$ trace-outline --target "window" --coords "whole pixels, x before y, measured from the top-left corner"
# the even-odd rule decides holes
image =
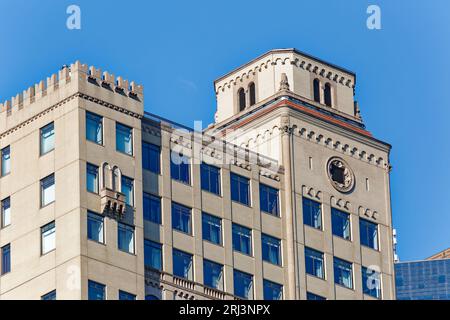
[[[262,211],[273,215],[278,216],[279,214],[279,193],[277,189],[261,184],[260,185],[260,207]]]
[[[86,138],[87,140],[95,143],[101,145],[103,144],[103,119],[102,117],[92,113],[88,112],[86,112]]]
[[[350,216],[349,214],[334,208],[332,208],[332,230],[333,234],[346,240],[350,240]]]
[[[187,156],[180,155],[172,151],[171,154],[171,178],[178,181],[186,184],[190,184],[190,168],[189,166],[190,160]]]
[[[1,273],[2,275],[10,272],[11,270],[11,255],[10,244],[6,245],[1,248]]]
[[[252,299],[253,297],[253,276],[244,272],[238,271],[239,270],[234,270],[233,276],[234,284],[234,294],[239,297],[241,298],[248,299]]]
[[[122,176],[121,181],[121,191],[125,196],[125,201],[126,205],[133,207],[134,205],[134,180],[125,176]]]
[[[162,245],[158,243],[148,240],[144,239],[144,265],[147,267],[154,268],[152,269],[162,270]]]
[[[87,186],[86,186],[88,191],[94,193],[98,193],[99,191],[98,169],[98,167],[92,164],[88,163],[87,164],[87,176],[86,180]]]
[[[223,290],[223,265],[208,260],[204,260],[203,262],[204,278],[204,284],[209,287],[219,290]]]
[[[222,220],[220,218],[204,213],[202,215],[202,228],[203,240],[206,240],[216,244],[221,245],[222,242],[221,229]]]
[[[41,295],[41,300],[56,300],[56,290],[54,290],[50,292],[42,296]]]
[[[40,129],[40,154],[43,155],[53,150],[54,148],[55,141],[54,130],[54,124],[53,122]]]
[[[253,254],[252,253],[251,246],[252,248],[252,233],[251,229],[235,224],[232,225],[232,229],[233,249],[236,251],[249,255]]]
[[[106,289],[105,285],[89,280],[88,283],[88,300],[106,300],[105,289]]]
[[[326,83],[324,89],[324,95],[325,105],[329,106],[327,107],[332,107],[332,100],[331,85],[328,83]]]
[[[251,106],[255,104],[256,102],[256,88],[254,82],[250,83],[249,88],[248,86],[250,104],[249,105]]]
[[[325,300],[327,299],[323,297],[312,293],[311,292],[307,292],[307,300]]]
[[[302,199],[303,209],[303,214],[304,224],[317,229],[322,229],[322,215],[321,204],[315,201],[305,198]]]
[[[55,249],[56,241],[56,230],[55,223],[54,221],[42,227],[41,228],[41,249],[42,255],[44,255],[54,250]]]
[[[153,295],[146,295],[145,298],[145,300],[160,300],[157,296]]]
[[[191,209],[182,205],[173,202],[172,207],[172,228],[179,231],[189,234],[191,234]]]
[[[158,197],[150,194],[144,193],[143,194],[143,203],[144,219],[153,222],[157,224],[161,224],[161,199]]]
[[[231,198],[232,200],[240,203],[245,205],[249,205],[250,203],[249,182],[250,184],[249,179],[235,174],[231,172]]]
[[[324,270],[324,257],[323,253],[309,248],[305,247],[305,265],[306,273],[322,279],[326,278],[325,277]]]
[[[143,141],[142,146],[142,153],[143,169],[158,174],[160,173],[160,147]]]
[[[262,242],[262,257],[263,261],[269,262],[273,264],[280,265],[281,265],[281,240],[278,239],[268,235],[262,234],[261,238]]]
[[[119,291],[119,300],[136,300],[136,295],[120,290]]]
[[[129,127],[121,124],[120,123],[116,123],[116,150],[123,153],[130,155],[133,155],[133,137],[132,128]]]
[[[220,169],[216,167],[203,163],[201,165],[201,186],[202,190],[205,190],[215,194],[220,195]]]
[[[87,227],[88,239],[101,243],[104,243],[104,217],[95,213],[88,211],[87,214]]]
[[[55,183],[54,174],[52,174],[42,179],[40,183],[41,189],[41,207],[44,207],[51,203],[55,201]]]
[[[134,227],[122,223],[118,223],[118,249],[122,251],[134,254]]]
[[[363,293],[367,295],[371,296],[375,298],[380,298],[381,296],[381,284],[380,273],[372,269],[364,267],[362,267],[362,275]]]
[[[334,258],[334,280],[336,284],[343,286],[347,288],[352,289],[353,287],[353,278],[352,263],[336,258]]]
[[[9,146],[4,148],[1,151],[1,176],[4,176],[10,173],[11,169],[10,151],[10,147]]]
[[[378,250],[378,225],[369,221],[364,219],[360,219],[360,240],[361,244],[367,247],[371,248],[375,250]]]
[[[11,224],[11,214],[10,203],[10,199],[9,197],[1,201],[1,227],[3,228]]]
[[[246,97],[245,92],[243,88],[240,88],[238,91],[238,95],[239,111],[241,111],[245,109],[246,105]]]
[[[264,300],[282,300],[283,292],[283,286],[268,280],[263,279],[263,287]]]
[[[173,250],[173,273],[175,276],[183,278],[189,280],[193,280],[193,256],[190,254],[174,249]]]
[[[313,84],[314,97],[314,101],[320,103],[320,82],[318,78],[314,79]]]

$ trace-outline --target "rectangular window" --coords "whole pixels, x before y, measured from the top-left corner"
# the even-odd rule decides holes
[[[87,176],[86,181],[87,185],[86,186],[88,191],[94,193],[98,193],[99,191],[98,166],[89,163],[87,163]]]
[[[10,244],[6,245],[1,248],[1,275],[11,272],[11,255]]]
[[[242,225],[233,224],[232,227],[232,232],[233,248],[234,250],[245,254],[250,255],[252,254],[252,230],[248,228],[241,226]]]
[[[122,175],[121,182],[121,191],[125,196],[125,201],[126,205],[133,207],[134,205],[134,183],[133,179],[127,177]]]
[[[89,280],[88,283],[88,300],[106,300],[106,294],[105,296],[106,287],[105,285]]]
[[[221,245],[222,241],[222,234],[221,229],[222,219],[219,218],[202,212],[202,228],[203,240],[206,240],[216,244]]]
[[[133,132],[132,128],[129,127],[119,123],[116,123],[116,150],[123,153],[130,155],[133,155]]]
[[[101,145],[103,144],[103,117],[100,116],[90,112],[86,112],[86,138],[87,140],[95,143]]]
[[[9,197],[1,201],[1,227],[3,228],[10,225],[11,223],[11,214],[10,203],[10,199]]]
[[[283,294],[283,286],[268,280],[263,279],[264,300],[282,300]]]
[[[176,180],[186,184],[190,184],[190,158],[182,155],[177,154],[177,153],[172,151],[171,154],[171,179]]]
[[[10,149],[10,147],[9,146],[4,148],[1,151],[1,176],[4,176],[10,173],[11,169]]]
[[[303,214],[304,224],[317,229],[322,229],[322,215],[321,204],[315,201],[305,198],[302,199],[303,210]]]
[[[144,219],[153,222],[157,224],[161,224],[161,199],[158,197],[147,193],[143,193],[143,203]]]
[[[175,249],[173,249],[173,273],[175,276],[189,280],[193,281],[193,257],[191,254]]]
[[[203,163],[201,165],[201,187],[202,189],[215,194],[220,195],[221,191],[220,190],[220,169],[216,167]]]
[[[322,279],[326,278],[325,277],[324,268],[324,257],[323,253],[309,248],[305,247],[305,265],[306,273]]]
[[[142,155],[143,169],[158,174],[160,173],[160,147],[143,141],[142,146]]]
[[[260,185],[260,207],[261,211],[271,214],[275,216],[279,216],[279,192],[277,189],[261,184]]]
[[[179,231],[189,234],[191,234],[191,209],[185,206],[176,203],[172,203],[172,228]]]
[[[53,122],[40,129],[40,154],[43,155],[53,150],[54,148],[55,141],[54,128],[54,124]]]
[[[122,251],[134,254],[135,250],[134,231],[134,227],[122,223],[118,223],[118,249]]]
[[[95,213],[88,211],[87,216],[87,225],[88,229],[87,231],[88,235],[88,239],[101,243],[104,243],[104,217]]]
[[[326,300],[327,299],[323,297],[312,293],[311,292],[307,292],[307,300],[318,300],[318,301],[322,300]]]
[[[50,292],[42,296],[41,295],[41,300],[56,300],[56,290],[54,290]]]
[[[334,208],[332,208],[332,229],[333,235],[340,237],[346,240],[350,240],[350,215],[347,213]]]
[[[253,276],[250,274],[236,270],[235,269],[233,273],[234,287],[234,294],[239,297],[245,299],[253,299]]]
[[[41,193],[41,207],[44,207],[51,203],[55,201],[55,183],[54,174],[52,174],[42,179],[40,183]]]
[[[364,219],[360,219],[360,239],[361,245],[371,248],[375,250],[378,250],[378,225],[369,221]]]
[[[367,267],[362,267],[362,273],[363,293],[370,296],[371,296],[375,298],[381,298],[381,284],[380,273],[372,269],[366,268]]]
[[[144,263],[146,267],[148,267],[159,270],[162,270],[162,245],[158,243],[148,240],[144,239]]]
[[[250,184],[249,179],[238,175],[233,173],[231,173],[231,198],[232,200],[248,206],[250,205]]]
[[[120,290],[119,291],[119,300],[136,300],[136,295]]]
[[[262,247],[262,255],[263,261],[269,262],[273,264],[280,265],[281,265],[281,240],[278,239],[274,237],[264,234],[261,235]]]
[[[219,290],[223,290],[223,267],[222,265],[205,259],[203,262],[204,278],[204,284],[209,287]]]
[[[353,287],[353,278],[352,263],[336,258],[334,258],[334,280],[336,284],[343,286],[347,288],[352,289]]]
[[[56,242],[56,230],[55,223],[54,221],[42,227],[41,228],[41,249],[42,255],[44,255],[54,250],[55,250]]]

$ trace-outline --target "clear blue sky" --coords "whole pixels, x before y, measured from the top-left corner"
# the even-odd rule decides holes
[[[191,126],[194,120],[202,120],[206,124],[211,123],[216,108],[212,80],[272,48],[294,47],[356,72],[358,77],[356,94],[368,129],[377,137],[392,144],[392,195],[394,222],[399,234],[399,255],[402,260],[421,259],[450,246],[450,125],[450,2],[446,0],[378,0],[242,1],[162,1],[2,0],[0,4],[0,102],[5,100],[58,70],[60,66],[78,60],[144,84],[146,110]],[[379,4],[382,14],[382,29],[374,31],[366,29],[366,10],[369,4]],[[81,30],[67,30],[66,25],[66,9],[71,3],[81,6],[82,20]]]

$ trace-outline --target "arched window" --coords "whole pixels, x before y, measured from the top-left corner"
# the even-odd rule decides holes
[[[255,85],[252,81],[249,86],[249,99],[250,106],[254,105],[256,102],[256,90]]]
[[[145,298],[145,300],[160,300],[157,296],[153,295],[146,295]]]
[[[314,101],[320,103],[320,82],[318,78],[314,79],[313,83],[314,97]]]
[[[243,88],[240,88],[238,91],[239,109],[239,111],[241,111],[245,109],[246,105],[246,99],[245,92]]]
[[[324,95],[325,105],[332,107],[332,100],[331,89],[331,85],[328,83],[326,83],[324,89]]]

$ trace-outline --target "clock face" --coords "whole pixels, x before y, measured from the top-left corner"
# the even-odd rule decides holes
[[[354,173],[353,172],[348,165],[344,160],[338,157],[333,157],[328,160],[327,166],[327,171],[328,177],[330,181],[334,188],[341,192],[345,193],[349,192],[353,189],[355,181]]]

